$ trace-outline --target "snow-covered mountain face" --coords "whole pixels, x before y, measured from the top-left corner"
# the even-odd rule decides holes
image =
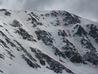
[[[77,16],[72,14],[65,11],[18,11],[12,11],[4,9],[1,9],[0,12],[0,74],[98,74],[98,27],[98,23],[94,22],[88,20]]]

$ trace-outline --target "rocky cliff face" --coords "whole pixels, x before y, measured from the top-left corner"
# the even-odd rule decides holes
[[[0,74],[34,74],[32,73],[41,74],[50,74],[48,73],[55,74],[98,74],[97,68],[98,64],[98,23],[94,22],[88,20],[77,16],[68,12],[64,11],[14,11],[3,9],[1,9],[0,12]]]

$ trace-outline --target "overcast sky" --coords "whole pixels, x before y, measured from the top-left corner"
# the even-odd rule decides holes
[[[0,0],[0,8],[4,8],[18,10],[31,10],[35,9],[40,10],[64,10],[68,11],[72,13],[74,13],[86,18],[93,20],[98,22],[98,0]]]

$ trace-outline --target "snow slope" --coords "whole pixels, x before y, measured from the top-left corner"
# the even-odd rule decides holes
[[[98,23],[80,17],[68,12],[64,11],[36,11],[38,10],[32,11],[15,11],[3,9],[1,9],[0,12],[0,74],[34,74],[32,73],[41,74],[98,74],[98,27]]]

